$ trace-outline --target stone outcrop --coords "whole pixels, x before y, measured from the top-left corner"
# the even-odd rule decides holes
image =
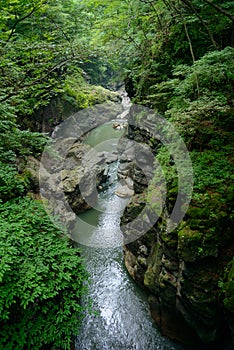
[[[117,155],[107,152],[96,152],[88,146],[76,141],[69,149],[63,163],[60,168],[55,168],[51,167],[51,162],[47,163],[44,158],[41,162],[33,157],[29,157],[25,170],[31,174],[32,188],[40,190],[41,195],[45,202],[48,200],[51,214],[56,215],[62,219],[67,226],[68,223],[70,228],[73,226],[76,215],[94,206],[97,200],[98,191],[103,190],[104,184],[108,178],[108,165],[116,160]],[[59,146],[63,147],[63,143]]]
[[[108,102],[79,112],[73,115],[56,128],[52,135],[51,141],[45,149],[40,162],[32,157],[29,157],[26,167],[26,169],[31,175],[32,188],[40,190],[41,195],[52,217],[57,216],[63,225],[70,229],[73,225],[76,218],[76,214],[80,213],[94,206],[97,200],[98,192],[103,189],[105,183],[108,177],[108,165],[118,159],[116,152],[98,152],[93,148],[82,143],[88,132],[97,126],[115,119],[122,111],[122,107],[120,103]]]
[[[33,115],[27,116],[22,117],[21,121],[21,125],[26,129],[30,129],[31,131],[35,131],[50,134],[54,129],[54,128],[79,110],[84,109],[77,102],[74,98],[74,96],[70,96],[65,94],[62,94],[52,98],[48,105],[41,107],[39,110],[35,111]],[[97,95],[97,98],[92,101],[92,105],[94,105],[106,103],[112,105],[120,104],[120,95],[116,92],[107,90],[103,88],[103,92],[100,86],[100,91]],[[94,90],[98,87],[93,87]],[[114,106],[114,111],[116,108]]]
[[[125,233],[126,244],[124,249],[125,255],[125,264],[130,274],[136,282],[149,292],[149,303],[152,316],[160,327],[164,335],[189,345],[190,348],[217,349],[229,349],[230,337],[230,322],[226,322],[227,314],[223,307],[219,286],[219,282],[224,273],[225,267],[232,258],[233,254],[233,235],[229,221],[219,223],[222,233],[212,227],[212,221],[207,219],[210,217],[206,204],[201,203],[200,207],[194,206],[192,202],[184,219],[174,231],[168,233],[165,224],[174,201],[175,194],[168,188],[169,198],[167,198],[161,217],[144,235],[138,234],[136,225],[133,231],[137,239],[129,243],[127,233]],[[122,220],[123,225],[130,224],[140,214],[147,204],[150,195],[146,181],[146,177],[139,168],[139,163],[143,164],[144,156],[139,157],[143,160],[137,163],[134,157],[134,147],[130,145],[132,140],[146,144],[151,148],[152,153],[156,155],[160,146],[158,141],[152,142],[152,135],[150,131],[154,126],[154,121],[152,115],[150,120],[146,118],[138,129],[137,124],[130,120],[129,127],[128,140],[125,140],[125,149],[123,146],[122,158],[119,169],[119,177],[131,176],[135,193],[125,211]],[[209,204],[211,208],[219,197],[217,193],[210,194]],[[134,113],[129,117],[134,119]],[[229,316],[229,320],[234,318]]]

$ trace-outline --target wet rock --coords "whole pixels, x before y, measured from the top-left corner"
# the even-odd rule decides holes
[[[203,349],[201,342],[195,332],[186,322],[183,317],[176,313],[172,314],[169,308],[159,300],[154,296],[150,295],[149,299],[149,303],[151,314],[153,318],[160,327],[162,334],[172,339],[180,342],[185,344],[189,344],[189,349],[197,350],[199,348]]]
[[[84,175],[84,172],[82,168],[81,167],[77,167],[77,168],[70,170],[67,169],[62,171],[61,174],[61,178],[63,186],[63,188],[66,193],[70,193],[74,191],[79,183],[80,183]]]
[[[139,248],[138,253],[141,255],[148,256],[148,249],[145,245],[141,245]]]
[[[185,261],[192,262],[203,258],[207,256],[211,256],[218,257],[218,249],[215,243],[211,241],[209,243],[204,241],[204,236],[201,232],[196,230],[192,230],[187,226],[183,227],[178,233],[178,255]]]
[[[127,184],[123,185],[118,186],[115,192],[116,195],[123,198],[131,197],[134,193],[134,191],[127,186]]]
[[[128,163],[121,163],[118,168],[118,176],[120,179],[124,179],[130,176],[131,176],[132,171],[132,167],[128,165],[130,164]]]
[[[123,129],[127,129],[128,125],[127,123],[114,122],[112,125],[114,129],[120,130]]]
[[[130,144],[130,146],[126,148],[122,154],[121,153],[120,161],[121,163],[130,162],[134,161],[135,159],[135,154],[134,145]]]
[[[132,278],[136,277],[135,276],[136,257],[133,253],[125,248],[125,256],[124,254],[125,261],[125,265],[128,271]]]
[[[117,161],[118,159],[118,154],[110,153],[106,152],[105,154],[104,152],[104,159],[106,164],[110,164]]]
[[[68,138],[55,143],[55,151],[61,156],[62,162],[57,162],[60,166],[53,166],[53,158],[50,158],[45,155],[40,165],[41,169],[41,181],[40,185],[42,196],[51,203],[50,205],[60,208],[60,205],[66,207],[63,211],[51,208],[52,212],[56,212],[60,217],[62,221],[65,216],[66,211],[73,213],[72,217],[74,220],[74,215],[84,211],[94,206],[97,200],[98,190],[103,188],[102,184],[108,179],[108,169],[107,164],[116,160],[117,156],[110,153],[97,152],[88,146],[80,143],[72,138]],[[32,160],[28,167],[32,168],[33,164]],[[56,201],[60,204],[57,206]],[[39,177],[35,180],[39,181]]]
[[[142,268],[146,269],[147,267],[147,259],[141,256],[138,256],[137,258],[137,262]]]

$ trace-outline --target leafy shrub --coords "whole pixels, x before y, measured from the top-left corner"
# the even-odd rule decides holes
[[[15,165],[11,164],[7,164],[0,161],[0,199],[5,202],[6,201],[16,197],[19,196],[23,195],[25,191],[29,185],[29,174],[22,174],[20,175],[17,170]]]
[[[232,73],[234,65],[233,54],[233,48],[228,47],[223,50],[209,53],[204,56],[191,67],[185,66],[180,66],[176,68],[174,72],[175,78],[167,82],[170,93],[171,93],[166,114],[177,126],[181,134],[187,142],[189,147],[195,149],[204,150],[204,148],[213,148],[214,144],[214,139],[216,139],[216,148],[220,147],[222,143],[227,142],[232,128],[233,109],[232,100],[234,75]],[[171,92],[174,80],[174,93]],[[220,140],[217,144],[217,139]]]
[[[74,249],[66,238],[53,225],[40,204],[25,196],[24,198],[10,201],[2,205],[0,209],[0,318],[1,333],[0,338],[0,348],[6,350],[39,349],[46,344],[50,344],[68,349],[73,335],[77,334],[79,325],[83,315],[84,310],[80,303],[80,299],[86,290],[84,283],[87,277],[79,251]]]
[[[16,156],[27,156],[32,154],[35,156],[39,156],[48,140],[45,136],[39,133],[27,131],[28,130],[23,130],[23,131],[19,129],[17,124],[9,120],[0,120],[0,132],[1,136],[0,143],[0,160],[5,162],[14,161],[16,158]]]
[[[64,89],[64,96],[66,100],[67,100],[78,109],[87,108],[98,103],[102,103],[114,98],[117,98],[117,94],[106,89],[100,86],[96,86],[94,85],[88,84],[82,76],[80,71],[73,76],[67,76]]]
[[[0,132],[1,136],[0,141],[0,199],[5,202],[18,196],[24,195],[30,185],[30,174],[24,171],[24,162],[26,164],[27,156],[32,155],[35,157],[39,156],[48,140],[44,135],[28,131],[21,131],[18,127],[16,123],[10,120],[0,120]]]

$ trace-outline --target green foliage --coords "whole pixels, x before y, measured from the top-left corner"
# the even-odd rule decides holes
[[[190,240],[195,231],[199,240],[194,251],[195,258],[204,258],[205,254],[215,256],[218,248],[227,245],[232,239],[231,222],[233,215],[233,186],[231,152],[233,144],[233,48],[232,1],[217,1],[189,0],[125,0],[104,1],[96,0],[77,1],[73,0],[30,1],[22,0],[0,0],[0,135],[0,217],[1,260],[0,279],[0,347],[7,350],[18,349],[38,349],[44,345],[68,348],[72,335],[76,332],[84,311],[80,304],[80,298],[85,291],[83,283],[87,277],[78,252],[72,249],[69,243],[52,224],[39,204],[24,196],[30,185],[30,177],[23,169],[22,164],[28,155],[39,156],[47,140],[42,135],[20,130],[21,120],[50,103],[51,99],[60,94],[76,108],[84,108],[108,98],[109,94],[106,90],[86,83],[107,85],[117,70],[119,79],[127,78],[136,101],[154,108],[172,121],[187,144],[193,163],[195,180],[193,198],[185,219]],[[170,211],[176,199],[178,188],[178,175],[175,163],[163,146],[156,157],[164,173],[155,174],[146,200],[157,203],[161,195],[159,188],[165,176],[167,184],[167,205]],[[228,280],[224,282],[225,306],[233,311],[233,273],[229,273]],[[178,236],[175,231],[172,240],[163,232],[163,241],[176,247]],[[160,211],[157,204],[152,209]],[[183,240],[185,248],[188,242]]]
[[[155,88],[159,90],[168,91],[168,96],[166,116],[178,127],[178,129],[187,142],[189,148],[196,148],[200,150],[205,148],[218,149],[232,137],[230,133],[230,126],[233,115],[232,94],[232,88],[234,77],[232,72],[234,67],[233,53],[234,49],[229,47],[221,51],[215,51],[204,56],[191,67],[185,66],[178,66],[174,71],[175,78]],[[157,93],[154,97],[157,98]]]
[[[166,115],[184,138],[189,149],[194,171],[194,188],[191,205],[186,215],[186,223],[193,229],[203,232],[205,240],[213,240],[213,244],[224,245],[230,242],[232,233],[233,207],[234,200],[233,195],[233,165],[232,161],[233,139],[233,131],[232,124],[233,116],[232,91],[233,79],[232,68],[234,64],[233,57],[233,49],[229,47],[221,51],[215,51],[204,56],[190,67],[186,65],[176,67],[174,71],[174,78],[157,85],[157,89],[167,93]],[[161,148],[157,158],[163,168],[168,187],[169,208],[175,201],[177,194],[177,174],[173,161],[165,148]]]
[[[78,109],[87,108],[93,105],[100,103],[105,102],[109,99],[117,98],[117,94],[106,89],[100,86],[96,86],[94,85],[88,84],[82,76],[79,71],[72,76],[68,76],[66,79],[64,88],[65,98]]]
[[[22,164],[26,162],[26,157],[30,155],[39,156],[48,140],[46,137],[41,134],[27,131],[21,131],[14,122],[7,120],[0,120],[0,131],[1,135],[0,144],[0,199],[5,202],[15,197],[24,195],[30,187],[30,175],[22,169],[20,169]]]
[[[196,181],[195,185],[195,189],[202,192],[204,190],[204,186],[208,190],[216,190],[224,196],[228,191],[229,186],[232,187],[234,178],[232,173],[233,165],[230,161],[231,147],[225,146],[222,150],[218,151],[211,150],[204,152],[200,152],[194,151],[190,153],[194,166],[194,170]],[[230,192],[232,191],[230,187]]]
[[[151,106],[152,99],[148,96],[150,87],[171,77],[172,68],[180,64],[190,64],[200,59],[206,52],[223,49],[233,43],[232,20],[206,2],[199,0],[189,1],[185,0],[173,1],[160,0],[154,1],[149,0],[109,1],[89,0],[84,2],[89,8],[91,13],[96,15],[92,25],[93,43],[98,47],[102,46],[114,61],[118,55],[120,71],[125,71],[125,76],[131,79],[134,85],[136,101],[144,102]],[[221,1],[219,7],[226,10],[231,16],[232,12],[232,2]]]
[[[7,120],[0,120],[0,131],[1,135],[0,144],[0,161],[7,162],[16,160],[16,156],[18,157],[27,156],[33,154],[37,157],[41,153],[45,146],[48,140],[45,136],[39,133],[34,133],[26,130],[22,131],[18,127],[14,122]]]
[[[88,278],[78,251],[74,249],[66,238],[53,225],[39,203],[27,197],[8,202],[0,207],[0,241],[0,259],[1,263],[0,274],[0,325],[1,329],[0,340],[0,347],[7,350],[18,349],[37,349],[46,344],[70,349],[70,343],[74,334],[76,334],[85,309],[80,305],[80,299],[86,290],[83,282]]]
[[[189,151],[193,166],[194,176],[194,188],[190,206],[184,217],[183,221],[174,233],[178,237],[173,237],[164,231],[163,223],[158,222],[159,228],[163,231],[162,238],[167,246],[173,246],[181,258],[188,261],[203,260],[208,257],[213,257],[219,261],[220,257],[220,251],[232,249],[233,241],[234,197],[233,159],[233,92],[234,48],[228,46],[222,50],[215,50],[207,53],[188,66],[186,59],[181,62],[176,62],[167,79],[146,86],[146,95],[140,94],[143,102],[153,107],[171,121],[185,141]],[[178,192],[178,174],[173,160],[166,147],[160,147],[156,158],[163,171],[167,186],[166,217],[173,209]],[[227,267],[226,275],[219,286],[223,292],[222,297],[217,303],[221,300],[226,308],[234,312],[233,260]],[[152,184],[160,188],[160,177],[157,184],[158,174],[154,174],[156,178]],[[216,273],[222,277],[226,266],[222,266]],[[148,199],[152,199],[153,188],[149,187]],[[233,257],[229,255],[224,265]],[[155,74],[152,68],[151,73]]]
[[[22,196],[26,191],[28,187],[29,189],[30,179],[30,175],[26,173],[27,174],[19,174],[15,166],[4,163],[0,161],[0,199],[4,202],[8,201],[9,200],[18,196]]]
[[[62,1],[57,1],[53,0],[49,2],[43,0],[28,2],[23,0],[17,1],[1,0],[1,11],[0,52],[1,56],[0,71],[0,102],[6,105],[3,110],[4,113],[14,106],[14,114],[21,115],[31,114],[37,109],[48,104],[52,97],[63,91],[63,86],[66,75],[71,74],[74,68],[77,64],[82,64],[88,57],[89,51],[87,41],[85,46],[79,36],[84,30],[84,24],[80,27],[80,5],[76,2],[72,0]]]

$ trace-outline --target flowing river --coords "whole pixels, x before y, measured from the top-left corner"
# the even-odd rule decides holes
[[[128,200],[115,196],[115,191],[118,184],[117,173],[118,161],[109,165],[109,178],[106,189],[99,196],[98,208],[89,210],[79,216],[76,227],[73,233],[73,238],[81,249],[91,280],[88,297],[82,302],[86,303],[92,298],[94,313],[86,315],[76,342],[75,350],[154,350],[159,349],[163,350],[186,349],[180,345],[169,340],[162,336],[151,318],[147,303],[147,294],[139,288],[127,273],[123,261],[122,237],[120,229],[120,218]],[[116,152],[118,141],[122,134],[123,130],[114,130],[111,122],[98,127],[91,132],[85,142],[99,150]]]

